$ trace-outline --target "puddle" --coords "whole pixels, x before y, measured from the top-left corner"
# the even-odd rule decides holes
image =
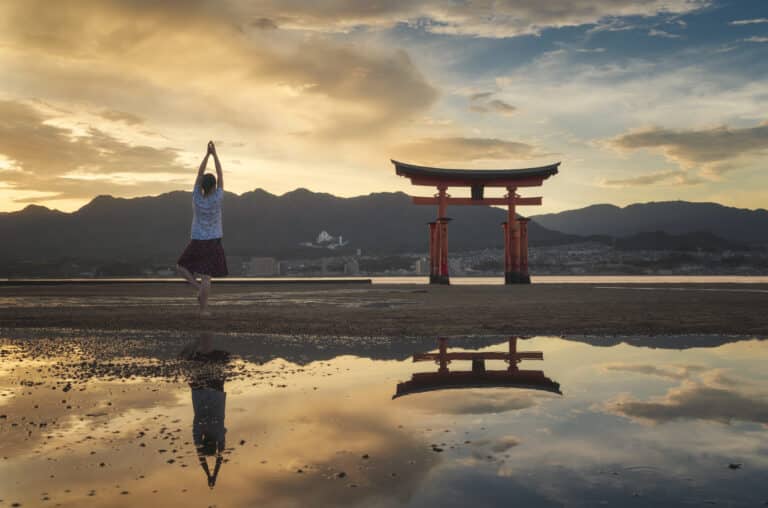
[[[511,350],[507,337],[449,337],[442,375],[437,338],[319,338],[286,336],[224,335],[58,330],[0,331],[0,506],[151,506],[184,504],[190,506],[495,506],[696,505],[759,506],[768,501],[768,428],[768,341],[722,337],[618,338],[533,338],[515,341],[514,352],[541,352],[543,359],[524,359],[511,371],[502,356]]]

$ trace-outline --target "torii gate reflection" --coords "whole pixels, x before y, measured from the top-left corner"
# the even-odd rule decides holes
[[[398,383],[393,399],[406,395],[446,389],[504,387],[530,389],[545,391],[562,395],[560,384],[545,376],[542,370],[520,370],[517,364],[523,360],[543,360],[543,352],[517,352],[517,337],[511,337],[508,342],[509,352],[447,352],[447,338],[438,338],[439,349],[437,353],[414,354],[413,362],[434,361],[438,364],[437,372],[414,373],[409,381]],[[471,371],[449,371],[448,364],[455,360],[472,360],[472,367]],[[509,363],[508,368],[503,370],[486,370],[485,360],[503,360]]]
[[[420,205],[438,205],[438,214],[436,220],[430,223],[430,284],[449,284],[447,230],[450,219],[446,215],[448,204],[457,205],[506,205],[508,209],[507,221],[503,224],[505,251],[505,284],[531,283],[528,268],[528,240],[527,225],[528,219],[516,216],[515,208],[519,205],[542,205],[542,197],[522,197],[517,194],[518,187],[542,186],[544,180],[558,173],[560,162],[540,167],[520,169],[485,170],[448,169],[419,166],[391,160],[395,167],[397,175],[408,177],[414,185],[436,186],[438,193],[433,197],[413,197],[413,203]],[[471,187],[471,198],[452,198],[447,193],[448,187]],[[508,193],[502,198],[484,198],[484,187],[505,187]]]

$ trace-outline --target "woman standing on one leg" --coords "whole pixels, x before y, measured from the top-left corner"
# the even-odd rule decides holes
[[[207,152],[199,168],[193,191],[193,217],[190,242],[177,262],[177,268],[182,276],[197,290],[201,315],[207,315],[207,305],[210,292],[211,277],[225,277],[228,273],[225,254],[221,242],[223,234],[222,221],[223,177],[221,165],[213,142],[209,140]],[[214,158],[217,176],[204,172],[210,155]],[[199,275],[200,281],[196,281]]]

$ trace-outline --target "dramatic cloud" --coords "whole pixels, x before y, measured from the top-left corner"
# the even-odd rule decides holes
[[[527,160],[540,156],[535,147],[526,143],[487,138],[445,137],[447,138],[426,138],[402,145],[395,149],[396,157],[405,160],[430,164],[452,162],[491,160]]]
[[[656,127],[627,133],[611,139],[608,143],[619,150],[628,151],[646,148],[661,150],[667,158],[676,162],[685,168],[692,168],[703,164],[711,173],[721,173],[733,168],[716,164],[746,155],[758,154],[768,150],[768,123],[763,123],[755,127],[731,128],[724,126],[703,130],[675,130]]]
[[[481,167],[538,165],[564,158],[563,174],[548,185],[547,211],[584,205],[602,198],[626,202],[653,199],[716,200],[739,206],[760,206],[758,164],[762,149],[737,149],[741,155],[700,162],[688,152],[702,152],[683,139],[646,144],[651,153],[618,144],[630,141],[632,127],[658,125],[665,134],[702,134],[701,126],[728,125],[738,139],[761,121],[766,101],[764,77],[757,66],[742,65],[760,45],[763,34],[746,31],[765,19],[719,3],[722,38],[734,48],[725,56],[701,33],[714,28],[692,13],[716,3],[709,0],[472,0],[465,1],[401,0],[366,2],[355,0],[170,0],[162,2],[139,0],[24,1],[0,3],[0,99],[25,103],[42,115],[38,136],[31,139],[41,153],[15,157],[0,151],[0,210],[15,209],[22,200],[73,210],[94,194],[136,195],[189,187],[175,178],[174,166],[189,166],[207,139],[220,140],[230,189],[240,193],[260,186],[278,194],[299,186],[346,196],[383,190],[405,190],[407,182],[394,176],[387,161],[393,157],[436,165]],[[730,189],[725,198],[712,194],[719,175],[738,169],[751,180],[749,190]],[[663,152],[682,166],[677,174],[664,169],[653,151]],[[630,158],[596,148],[597,140],[611,138]],[[648,31],[655,36],[687,34],[673,43],[645,44]],[[82,162],[99,155],[98,160],[73,164],[72,150]],[[64,161],[50,160],[51,152],[64,153]],[[47,147],[44,133],[60,140]],[[572,185],[577,179],[582,187],[574,194]],[[51,203],[50,196],[72,198]]]
[[[246,6],[236,2],[222,3],[199,0],[188,2],[101,1],[87,0],[66,4],[32,1],[0,6],[0,26],[6,47],[28,56],[21,63],[13,61],[22,71],[33,66],[36,77],[51,77],[58,85],[51,91],[85,101],[116,89],[132,91],[143,103],[164,108],[177,106],[175,114],[189,111],[188,118],[202,108],[218,113],[216,120],[237,124],[253,124],[256,117],[288,131],[353,136],[372,135],[423,113],[436,99],[437,91],[427,82],[404,51],[342,44],[320,36],[314,37],[263,29],[268,25],[263,16],[251,19],[260,29],[247,30],[241,24]],[[31,65],[25,62],[36,57],[42,58]],[[179,95],[186,98],[184,104],[177,105]],[[101,90],[94,90],[94,83],[102,83]]]
[[[444,2],[437,0],[394,0],[386,2],[362,2],[355,0],[337,0],[320,4],[307,0],[270,0],[245,10],[256,16],[269,18],[281,27],[323,31],[347,31],[361,26],[368,27],[388,28],[399,23],[417,24],[428,32],[486,37],[507,37],[525,34],[536,34],[546,28],[586,25],[621,16],[650,16],[669,13],[680,14],[693,11],[709,4],[707,0],[648,0],[641,2],[630,0],[552,0],[545,2],[530,0],[476,0],[465,2]]]
[[[0,170],[0,182],[18,190],[34,190],[54,193],[57,199],[64,198],[91,196],[110,190],[135,191],[138,184],[141,190],[168,190],[170,183],[166,175],[190,175],[192,170],[178,162],[178,153],[175,149],[128,144],[98,129],[89,127],[80,135],[70,129],[53,125],[51,119],[30,105],[15,101],[0,101],[0,154],[9,161],[10,169]],[[121,174],[139,174],[126,182],[121,182]]]

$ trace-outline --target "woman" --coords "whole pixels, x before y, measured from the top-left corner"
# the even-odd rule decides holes
[[[199,168],[193,191],[193,218],[191,230],[191,240],[177,262],[177,268],[180,273],[192,286],[196,288],[201,316],[207,315],[207,305],[210,292],[211,277],[223,277],[228,275],[225,253],[221,242],[223,234],[222,223],[223,177],[221,165],[213,142],[209,140],[207,152]],[[210,155],[214,158],[217,176],[204,172]],[[200,281],[196,280],[199,275]]]

